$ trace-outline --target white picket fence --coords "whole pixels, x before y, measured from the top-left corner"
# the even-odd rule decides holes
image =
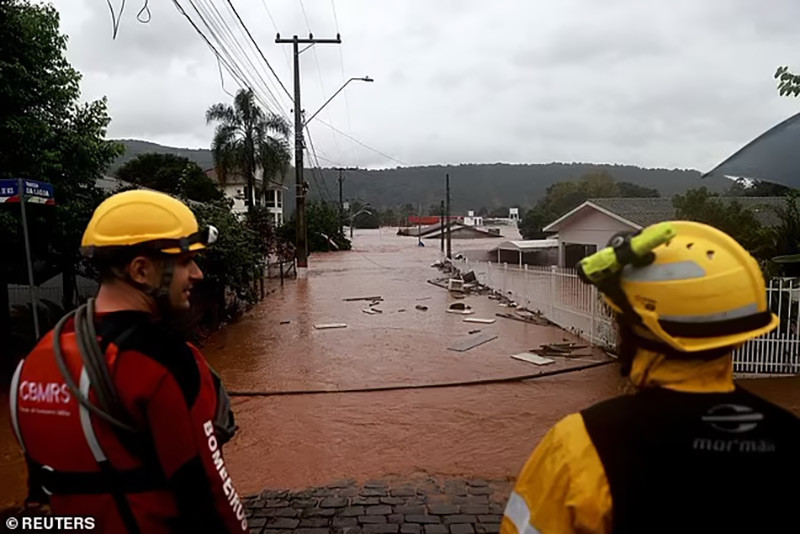
[[[481,261],[455,260],[454,265],[463,272],[473,271],[480,283],[499,291],[529,310],[541,312],[547,319],[596,345],[613,350],[617,341],[616,326],[610,309],[595,287],[582,283],[574,269],[551,266],[518,266]],[[770,309],[782,319],[779,328],[767,335],[749,342],[734,353],[734,368],[737,373],[758,374],[800,374],[800,279],[776,279],[769,281],[767,292]]]

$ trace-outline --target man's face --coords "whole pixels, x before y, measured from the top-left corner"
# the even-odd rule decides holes
[[[170,301],[173,309],[178,310],[186,310],[190,308],[190,301],[191,291],[194,285],[203,279],[203,273],[195,262],[196,252],[189,252],[175,256],[174,261],[174,269],[172,282],[170,288]]]

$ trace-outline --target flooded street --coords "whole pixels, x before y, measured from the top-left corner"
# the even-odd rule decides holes
[[[426,247],[418,247],[416,238],[398,237],[386,229],[357,232],[354,251],[312,255],[308,277],[279,286],[252,314],[210,339],[204,351],[231,391],[268,393],[292,390],[328,390],[426,384],[507,377],[537,372],[540,368],[511,359],[509,355],[531,349],[542,343],[577,339],[557,328],[537,326],[500,318],[488,325],[463,323],[463,316],[444,312],[452,299],[448,292],[425,281],[441,274],[429,266],[440,257],[438,241],[426,241]],[[520,383],[403,391],[235,398],[234,406],[241,429],[227,452],[229,466],[241,491],[248,493],[268,486],[295,488],[323,484],[344,478],[362,479],[416,475],[481,476],[498,480],[516,474],[532,448],[547,428],[566,413],[616,393],[621,385],[613,366]],[[500,336],[492,341],[462,353],[447,348],[475,329]],[[484,296],[468,296],[464,301],[475,309],[477,318],[494,318],[499,305]],[[380,315],[365,315],[366,301],[345,302],[343,298],[381,296]],[[453,249],[486,247],[486,241],[453,242]],[[315,330],[315,323],[346,323],[343,329]],[[558,363],[554,366],[578,366],[585,362]],[[427,306],[427,312],[416,309],[417,305]]]
[[[353,251],[311,255],[308,278],[271,284],[269,296],[236,324],[230,325],[208,339],[202,350],[232,393],[239,433],[225,449],[228,467],[240,493],[250,494],[268,487],[292,489],[326,484],[349,477],[359,482],[381,477],[448,476],[479,477],[497,480],[514,478],[542,434],[561,417],[622,391],[623,384],[614,365],[522,382],[456,387],[337,394],[336,390],[504,378],[580,365],[604,358],[600,350],[581,361],[560,362],[541,368],[509,358],[546,342],[578,341],[563,330],[498,318],[494,324],[463,323],[463,316],[444,312],[453,299],[448,292],[425,281],[440,276],[430,265],[440,257],[438,241],[425,241],[427,247],[418,247],[416,238],[396,236],[393,230],[357,231]],[[24,466],[10,430],[5,400],[0,418],[1,508],[20,502],[24,496]],[[800,379],[745,380],[744,385],[800,414]],[[499,335],[496,339],[465,352],[453,352],[447,348],[476,329]],[[485,296],[469,296],[463,301],[475,308],[475,318],[494,318],[499,305]],[[381,296],[380,314],[367,315],[367,301],[345,302],[344,298]],[[486,247],[485,241],[453,241],[453,249]],[[313,327],[323,323],[345,323],[347,328],[320,330]],[[314,390],[316,394],[276,395],[299,390]]]

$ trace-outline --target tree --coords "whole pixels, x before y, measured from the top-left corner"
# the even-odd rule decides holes
[[[246,306],[257,302],[257,297],[254,285],[259,267],[263,262],[262,244],[249,226],[243,222],[222,203],[202,205],[192,208],[201,226],[214,225],[219,231],[218,241],[197,257],[197,261],[204,274],[204,282],[197,287],[198,299],[211,302],[211,306],[197,306],[212,316],[201,317],[200,322],[214,327],[223,321],[236,317]]]
[[[612,175],[604,171],[586,173],[576,181],[566,181],[553,184],[548,187],[544,198],[539,201],[536,206],[524,214],[519,226],[520,232],[525,239],[541,239],[546,237],[546,233],[542,232],[542,228],[559,217],[578,206],[590,198],[605,198],[621,196],[621,192]],[[627,191],[633,191],[629,187]]]
[[[263,110],[256,104],[252,90],[241,89],[235,96],[233,106],[221,103],[214,104],[206,112],[207,123],[218,122],[212,143],[212,153],[220,183],[225,184],[230,176],[238,174],[244,177],[246,182],[245,191],[245,201],[249,211],[254,205],[257,182],[257,174],[260,170],[263,176],[262,187],[266,189],[270,180],[277,175],[282,177],[288,167],[291,157],[288,140],[290,129],[288,124],[284,118]]]
[[[400,214],[400,224],[404,226],[409,226],[409,217],[415,215],[416,215],[416,210],[412,204],[406,202],[400,209],[399,216]]]
[[[504,206],[493,208],[489,211],[487,216],[491,218],[501,218],[508,217],[509,213],[509,208]]]
[[[93,210],[104,196],[95,186],[96,179],[121,151],[121,146],[104,140],[109,119],[105,99],[80,104],[80,75],[65,58],[67,37],[60,33],[58,12],[50,5],[33,3],[23,0],[0,1],[0,42],[3,50],[1,55],[0,112],[0,178],[22,177],[51,182],[55,188],[56,208],[47,207],[47,213],[31,205],[30,214],[35,226],[37,218],[50,220],[46,240],[32,239],[46,242],[46,256],[37,258],[43,263],[51,265],[64,275],[63,305],[72,307],[76,267],[82,263],[79,253],[80,239]],[[7,242],[14,236],[2,236],[4,250],[22,250],[22,244]],[[0,286],[5,289],[8,276],[14,274],[3,270],[0,274]]]
[[[724,200],[717,195],[708,191],[705,187],[688,190],[684,195],[674,195],[673,200],[677,219],[696,221],[716,227],[731,236],[753,255],[758,258],[764,259],[770,256],[771,248],[771,239],[770,230],[763,227],[757,219],[754,213],[734,200]]]
[[[773,77],[779,82],[777,88],[779,92],[780,96],[800,96],[800,75],[789,72],[788,67],[786,66],[780,66]]]
[[[379,213],[380,221],[381,226],[388,226],[392,227],[396,226],[400,226],[398,216],[392,207],[382,211]]]
[[[169,154],[146,153],[137,156],[122,166],[116,174],[119,179],[170,194],[201,202],[210,202],[223,199],[224,195],[210,178],[203,171],[197,164],[185,157]]]
[[[798,206],[798,200],[800,193],[794,191],[785,196],[786,200],[784,206],[771,206],[770,208],[780,221],[778,225],[771,229],[774,241],[773,261],[780,265],[784,276],[800,276],[800,206]]]
[[[350,250],[351,244],[342,232],[338,211],[338,205],[315,201],[310,201],[307,206],[308,242],[309,252],[321,252],[335,250]],[[283,241],[293,241],[295,237],[295,218],[293,217],[278,230],[279,239]]]
[[[658,190],[641,186],[628,182],[617,182],[617,188],[620,197],[631,198],[657,198],[661,196]]]

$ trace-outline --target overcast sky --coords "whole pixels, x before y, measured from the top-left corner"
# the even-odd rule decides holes
[[[375,83],[352,82],[309,126],[322,164],[392,167],[399,164],[328,129],[318,118],[405,164],[579,161],[707,170],[764,130],[800,110],[800,99],[779,99],[772,76],[778,65],[789,64],[800,70],[800,0],[602,0],[482,0],[304,0],[232,0],[283,84],[292,92],[291,46],[274,44],[276,27],[284,37],[314,33],[315,37],[342,36],[342,45],[319,45],[301,55],[303,107],[310,116],[348,77],[370,75]],[[213,128],[205,124],[204,113],[210,104],[232,100],[223,89],[215,56],[170,0],[150,0],[150,23],[136,21],[144,0],[127,0],[116,40],[112,39],[111,17],[105,0],[55,0],[62,17],[62,29],[69,37],[68,59],[83,73],[82,91],[86,100],[107,96],[112,120],[108,136],[142,139],[180,147],[209,147]],[[264,80],[248,70],[273,112],[291,115],[291,103],[241,33],[225,0],[212,0]],[[234,93],[238,83],[225,71],[223,88]],[[196,23],[200,20],[188,0],[179,0]],[[239,64],[249,66],[243,53],[228,43]],[[192,0],[202,11],[211,0]],[[111,0],[118,12],[121,0]]]

